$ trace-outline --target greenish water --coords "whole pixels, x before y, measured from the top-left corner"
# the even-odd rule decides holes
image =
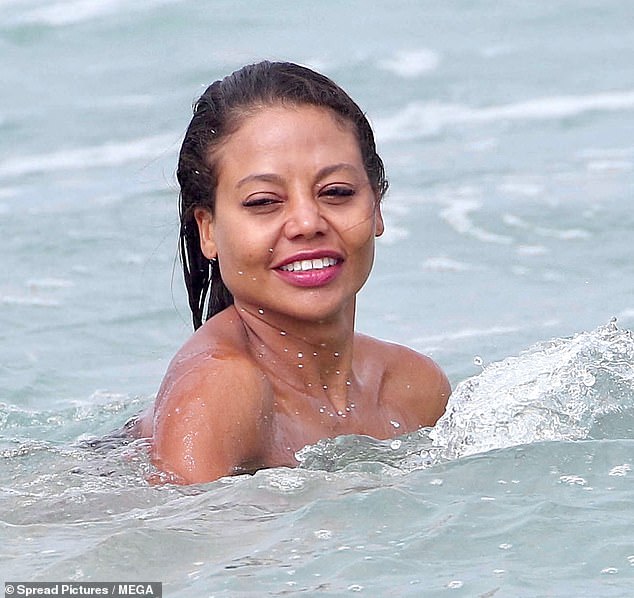
[[[169,596],[357,595],[376,596],[630,596],[634,575],[632,451],[634,354],[628,329],[634,327],[634,275],[632,255],[634,164],[634,34],[630,4],[615,0],[537,3],[444,2],[235,2],[6,0],[0,3],[0,524],[0,568],[3,580],[158,580]],[[144,477],[149,467],[142,444],[91,448],[86,441],[109,433],[152,401],[168,361],[191,331],[176,255],[176,154],[194,99],[208,83],[247,62],[264,58],[293,60],[319,68],[343,85],[371,116],[392,186],[384,204],[387,232],[379,241],[375,271],[360,296],[357,327],[364,332],[412,346],[438,360],[458,388],[446,418],[436,428],[391,444],[345,437],[306,448],[298,470],[275,469],[194,488],[149,487]]]

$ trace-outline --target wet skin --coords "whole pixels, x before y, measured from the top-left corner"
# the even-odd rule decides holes
[[[373,265],[375,237],[384,231],[378,198],[367,177],[354,131],[323,108],[272,106],[248,116],[218,150],[219,173],[215,213],[201,208],[196,211],[203,254],[219,261],[223,279],[234,296],[234,305],[207,321],[182,348],[171,363],[153,407],[138,421],[137,435],[151,437],[153,463],[181,483],[207,482],[225,475],[267,467],[297,464],[294,453],[305,445],[342,434],[364,434],[385,439],[435,423],[444,410],[450,391],[446,377],[430,359],[403,347],[354,333],[355,300]]]

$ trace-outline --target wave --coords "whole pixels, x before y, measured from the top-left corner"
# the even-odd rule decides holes
[[[455,458],[499,448],[550,440],[576,440],[590,438],[634,437],[634,374],[634,336],[630,330],[620,330],[614,321],[591,332],[584,332],[567,339],[556,339],[536,345],[521,354],[487,366],[482,373],[459,384],[452,395],[445,413],[430,433],[434,447],[441,448],[444,458]]]
[[[450,398],[446,411],[435,426],[393,439],[379,440],[359,434],[322,440],[297,452],[300,470],[362,474],[383,478],[432,467],[479,453],[551,441],[634,440],[634,332],[616,327],[615,320],[595,330],[536,344],[518,355],[484,366],[482,372],[458,384]],[[118,436],[110,434],[115,419],[119,424],[137,414],[149,400],[110,393],[96,392],[87,404],[82,402],[62,409],[40,412],[0,403],[0,429],[5,439],[0,447],[3,464],[22,467],[15,459],[39,455],[47,465],[65,476],[82,474],[87,479],[106,476],[124,486],[138,484],[155,471],[149,462],[144,443],[117,443]],[[273,468],[271,476],[283,473],[286,468]],[[26,473],[27,484],[38,467]]]
[[[131,3],[124,0],[101,0],[97,3],[93,0],[82,0],[50,2],[33,2],[29,4],[20,0],[12,3],[16,5],[28,5],[22,12],[16,11],[9,21],[10,25],[37,24],[56,27],[71,25],[131,10],[136,12],[153,9],[155,7],[173,3],[179,0],[146,0],[142,2]]]
[[[634,89],[619,92],[572,96],[555,96],[539,98],[510,104],[478,108],[460,104],[444,104],[436,102],[423,103],[419,102],[411,103],[398,113],[390,117],[375,119],[377,137],[383,141],[412,139],[437,135],[445,129],[455,125],[488,123],[504,121],[529,121],[552,120],[574,117],[585,113],[598,111],[603,112],[630,110],[634,109]]]
[[[591,332],[581,332],[570,338],[558,338],[537,344],[520,354],[486,366],[481,373],[460,383],[453,392],[445,413],[435,426],[396,439],[378,440],[363,436],[346,436],[321,441],[299,451],[296,455],[303,469],[333,471],[360,471],[385,475],[394,475],[493,450],[551,441],[572,441],[602,439],[634,439],[634,334],[629,330],[620,330],[614,321]]]
[[[20,177],[28,174],[54,172],[61,170],[75,170],[99,167],[104,167],[125,165],[131,161],[152,160],[163,154],[169,149],[173,147],[179,138],[178,134],[163,134],[126,141],[110,142],[98,145],[35,155],[17,157],[0,162],[0,178]]]
[[[391,57],[380,60],[378,64],[379,68],[386,70],[404,78],[415,78],[436,70],[440,62],[440,57],[437,53],[427,49],[420,49],[411,51],[401,51],[397,52]]]

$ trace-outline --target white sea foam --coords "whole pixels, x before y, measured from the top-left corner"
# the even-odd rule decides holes
[[[0,297],[0,303],[6,305],[28,306],[41,307],[56,307],[60,306],[60,301],[46,297],[30,295],[5,295]]]
[[[609,147],[605,148],[585,148],[577,152],[576,156],[583,159],[634,159],[634,145],[633,147],[617,148],[613,148]]]
[[[414,344],[421,345],[428,345],[431,343],[443,343],[447,341],[463,340],[473,338],[485,338],[485,337],[502,335],[514,333],[521,331],[523,327],[515,326],[492,326],[485,329],[469,328],[440,334],[416,337],[410,341]]]
[[[62,26],[74,24],[118,13],[125,9],[137,11],[151,9],[157,6],[172,3],[176,0],[148,0],[138,3],[131,3],[125,0],[77,0],[61,1],[50,3],[42,3],[17,14],[9,21],[13,24],[30,23],[43,24],[51,26]]]
[[[440,58],[438,54],[428,49],[421,49],[410,51],[401,51],[397,52],[391,57],[380,60],[378,66],[383,69],[394,73],[404,78],[415,78],[435,70],[438,66],[440,62]]]
[[[450,258],[446,256],[438,256],[434,257],[430,257],[423,261],[422,266],[423,270],[435,272],[463,272],[478,269],[478,267],[473,265]]]
[[[386,245],[394,245],[406,239],[411,235],[408,229],[397,225],[391,222],[385,229],[383,234],[379,240],[380,243]]]
[[[600,437],[602,433],[600,421],[602,417],[632,409],[634,405],[634,368],[632,364],[634,353],[634,335],[629,331],[618,330],[613,322],[592,332],[580,333],[569,339],[556,339],[538,344],[521,354],[487,366],[482,373],[459,384],[452,395],[446,411],[430,434],[435,445],[443,448],[447,457],[455,458],[498,448],[547,440],[586,439],[592,431]]]
[[[530,225],[523,219],[515,215],[511,214],[505,214],[502,216],[502,220],[506,225],[521,229],[525,229],[530,228]]]
[[[501,244],[509,244],[514,240],[510,237],[490,232],[478,226],[471,220],[470,215],[474,212],[478,211],[482,206],[480,201],[468,199],[463,200],[454,200],[447,206],[440,211],[440,217],[444,220],[457,232],[464,235],[468,235],[485,242]]]
[[[517,252],[519,255],[530,256],[540,256],[549,253],[549,249],[547,247],[540,245],[521,245],[517,247]]]
[[[526,121],[553,120],[572,117],[592,111],[617,111],[634,109],[634,89],[620,92],[573,96],[555,96],[539,98],[510,104],[476,108],[461,104],[444,104],[437,102],[422,103],[418,102],[411,103],[394,116],[374,120],[377,136],[384,141],[388,140],[409,139],[437,135],[445,129],[454,125],[487,123],[503,121]]]
[[[133,161],[154,159],[168,151],[172,151],[178,138],[178,134],[164,134],[126,141],[110,142],[104,144],[35,155],[13,157],[0,163],[0,177],[10,178],[36,173],[86,169],[94,167],[115,166],[123,165]]]
[[[585,165],[587,170],[593,172],[608,172],[631,171],[634,167],[633,162],[622,160],[594,160],[589,162]]]
[[[33,279],[29,279],[26,284],[29,288],[36,289],[54,289],[69,288],[74,286],[74,283],[70,280],[66,279],[54,278],[50,278]]]
[[[582,240],[590,238],[592,236],[589,232],[582,229],[556,229],[541,227],[536,227],[535,232],[540,235],[540,236],[562,240]]]
[[[514,195],[518,195],[526,197],[536,197],[543,193],[544,190],[543,185],[518,181],[508,181],[497,186],[497,189],[502,192]]]

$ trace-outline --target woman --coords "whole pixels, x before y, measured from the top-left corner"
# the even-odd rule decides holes
[[[136,433],[152,438],[152,461],[176,483],[197,483],[267,467],[296,465],[295,451],[320,439],[345,434],[363,434],[385,439],[434,424],[443,412],[451,389],[445,376],[431,360],[409,349],[354,333],[355,299],[372,268],[375,240],[384,229],[380,202],[387,188],[382,162],[376,151],[372,130],[358,106],[330,79],[296,64],[264,62],[246,67],[211,85],[197,102],[180,153],[177,175],[181,190],[180,213],[180,249],[195,331],[170,364],[153,409],[140,418]]]

